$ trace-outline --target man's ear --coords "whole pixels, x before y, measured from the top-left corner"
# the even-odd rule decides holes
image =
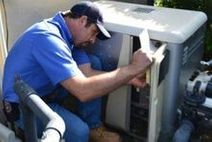
[[[80,24],[85,25],[87,24],[87,21],[88,17],[84,15],[82,16],[81,16],[79,20]]]

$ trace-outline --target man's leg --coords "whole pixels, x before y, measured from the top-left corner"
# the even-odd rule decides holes
[[[61,116],[65,123],[66,128],[65,130],[64,137],[65,141],[70,142],[88,142],[89,134],[89,130],[88,125],[84,122],[77,116],[69,111],[65,109],[59,105],[55,103],[51,103],[50,105],[49,103],[49,107],[59,115]],[[43,129],[44,131],[44,126],[40,120],[38,120],[37,123],[38,137],[41,137],[42,135]],[[22,113],[21,112],[21,117],[19,121],[16,122],[16,125],[24,130],[23,119]]]
[[[96,98],[96,99],[83,103],[79,101],[77,101],[78,115],[88,124],[89,128],[96,128],[101,126],[101,98]],[[89,58],[91,62],[91,67],[94,69],[98,70],[102,70],[101,62],[100,61],[96,56],[90,55],[89,54]]]
[[[77,116],[69,111],[60,106],[56,104],[50,104],[49,106],[62,117],[65,123],[66,129],[65,133],[64,134],[65,141],[70,142],[88,142],[89,130],[88,125]]]
[[[101,106],[101,102],[102,102],[101,98],[97,98],[88,102],[83,103],[79,101],[77,102],[78,106],[78,113],[81,118],[88,124],[89,128],[91,128],[90,132],[90,136],[89,141],[92,142],[120,142],[121,140],[120,136],[116,133],[109,131],[104,127],[102,126],[101,119],[101,110],[102,110]],[[100,61],[98,57],[93,55],[94,56],[90,55],[89,58],[91,62],[91,67],[94,69],[98,70],[102,70],[101,62]]]

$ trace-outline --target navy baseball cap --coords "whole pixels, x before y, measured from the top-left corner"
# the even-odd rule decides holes
[[[73,14],[82,15],[83,15],[87,16],[90,21],[96,24],[100,32],[99,33],[96,37],[102,40],[107,39],[111,37],[110,33],[105,29],[103,19],[102,14],[98,7],[92,2],[88,1],[82,1],[78,3],[73,6],[70,10]]]

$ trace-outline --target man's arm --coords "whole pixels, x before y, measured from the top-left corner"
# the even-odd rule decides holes
[[[106,72],[98,70],[96,70],[92,68],[90,63],[86,63],[86,64],[79,65],[79,68],[86,77],[88,77],[101,74]]]
[[[86,63],[86,64],[79,65],[79,68],[87,78],[88,77],[95,75],[98,75],[103,73],[107,73],[106,72],[98,70],[96,70],[92,68],[90,63]],[[145,74],[140,74],[142,75],[137,76],[129,81],[127,84],[130,85],[132,85],[136,87],[144,87],[146,85]]]
[[[105,73],[102,73],[88,77],[84,76],[76,76],[68,79],[61,82],[62,86],[64,87],[70,92],[76,96],[79,100],[83,101],[83,102],[94,98],[99,97],[110,92],[127,83],[132,79],[138,75],[144,73],[151,63],[151,59],[144,53],[142,51],[138,51],[134,53],[133,58],[131,64],[127,66],[121,67],[113,71]]]

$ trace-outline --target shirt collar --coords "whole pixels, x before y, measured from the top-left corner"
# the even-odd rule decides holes
[[[73,40],[72,35],[68,28],[63,16],[62,17],[62,12],[58,12],[53,18],[52,17],[50,21],[49,19],[49,22],[57,26],[59,29],[62,36],[68,45],[71,50],[73,49]]]

